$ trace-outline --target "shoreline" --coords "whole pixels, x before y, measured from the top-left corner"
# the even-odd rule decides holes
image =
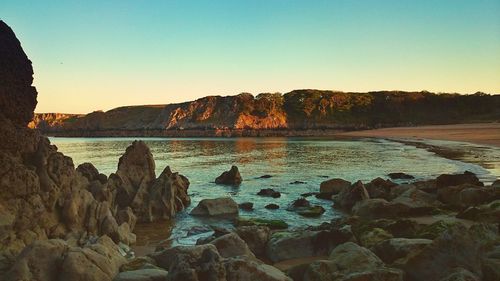
[[[472,124],[435,125],[424,126],[408,127],[398,127],[377,129],[337,133],[337,136],[355,137],[379,138],[400,141],[410,141],[435,140],[452,141],[465,142],[482,145],[487,145],[495,147],[500,147],[500,123],[476,123]]]

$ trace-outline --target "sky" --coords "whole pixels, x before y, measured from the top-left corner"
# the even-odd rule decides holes
[[[471,93],[478,91],[500,94],[500,0],[296,0],[126,0],[46,1],[2,0],[0,4],[0,18],[12,27],[34,67],[34,84],[39,92],[37,112],[87,113],[96,110],[105,110],[124,105],[149,104],[163,104],[186,101],[209,95],[234,95],[239,93],[286,92],[296,89],[321,89],[349,91],[396,90]]]

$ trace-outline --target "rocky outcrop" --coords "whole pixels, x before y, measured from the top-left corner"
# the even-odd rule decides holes
[[[242,178],[240,174],[237,166],[232,166],[230,170],[228,171],[223,172],[220,176],[215,179],[215,183],[220,184],[237,186],[241,184],[242,180]]]

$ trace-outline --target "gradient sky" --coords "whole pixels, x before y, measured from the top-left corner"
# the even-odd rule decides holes
[[[208,95],[233,95],[242,92],[283,92],[303,88],[330,89],[350,91],[387,90],[395,89],[469,93],[480,91],[500,94],[500,0],[418,0],[316,0],[234,0],[164,1],[128,0],[43,1],[1,0],[0,5],[0,18],[13,28],[34,65],[35,83],[39,93],[37,112],[59,112],[82,113],[133,104],[161,104],[185,101]]]

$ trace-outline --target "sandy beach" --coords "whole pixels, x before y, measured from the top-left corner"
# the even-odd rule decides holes
[[[480,123],[476,124],[465,124],[443,125],[408,127],[386,128],[380,129],[368,130],[338,133],[341,136],[366,137],[391,138],[424,139],[458,141],[469,142],[478,144],[482,144],[500,147],[500,123]]]

